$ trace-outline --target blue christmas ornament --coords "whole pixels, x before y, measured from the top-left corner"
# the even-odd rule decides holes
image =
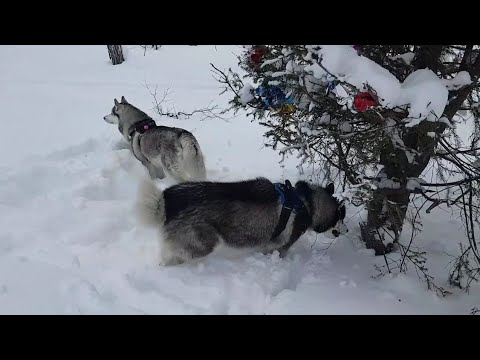
[[[335,80],[330,81],[327,85],[327,93],[331,92],[332,91],[336,88],[337,84]]]
[[[265,86],[259,86],[255,91],[262,99],[265,108],[269,108],[278,109],[287,104],[293,104],[293,98],[290,96],[287,98],[283,91],[282,91],[280,87],[276,86],[267,85]]]
[[[259,86],[255,91],[258,95],[263,96],[265,92],[265,90],[264,86]]]

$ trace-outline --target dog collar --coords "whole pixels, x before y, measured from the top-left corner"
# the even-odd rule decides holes
[[[292,185],[289,180],[285,180],[285,184],[277,183],[274,184],[275,189],[279,195],[282,205],[282,209],[279,221],[273,233],[272,238],[275,238],[283,232],[286,227],[292,211],[296,214],[308,213],[305,205],[298,195],[295,189]]]
[[[156,125],[155,121],[152,119],[145,119],[134,124],[129,130],[129,134],[130,138],[132,138],[134,133],[137,132],[141,134],[150,129],[155,127]]]

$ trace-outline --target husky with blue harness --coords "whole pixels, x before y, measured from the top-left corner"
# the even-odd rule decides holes
[[[323,187],[300,181],[293,186],[288,180],[284,183],[273,183],[263,177],[246,181],[234,182],[186,182],[172,186],[162,191],[150,180],[146,180],[141,186],[137,207],[139,218],[143,224],[159,227],[161,234],[161,265],[176,265],[207,256],[220,246],[232,249],[246,249],[267,253],[278,250],[281,257],[285,256],[289,248],[308,230],[320,233],[327,233],[336,237],[348,231],[343,222],[345,215],[345,205],[335,197],[333,184]]]

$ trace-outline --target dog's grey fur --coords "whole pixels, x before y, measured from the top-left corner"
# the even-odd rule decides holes
[[[321,233],[331,230],[337,236],[348,231],[343,224],[346,209],[333,195],[333,183],[325,188],[300,181],[295,184],[295,190],[305,205],[308,213],[296,215],[292,213],[284,231],[272,240],[272,235],[279,221],[282,205],[274,186],[270,181],[263,177],[247,181],[226,183],[214,182],[187,182],[169,187],[163,191],[159,190],[151,180],[145,180],[141,186],[137,208],[140,221],[144,224],[158,227],[163,232],[162,236],[163,240],[161,258],[161,265],[176,265],[209,255],[220,245],[238,249],[250,249],[267,253],[278,249],[282,258],[289,249],[307,229]]]
[[[150,116],[127,102],[123,95],[120,103],[115,99],[111,114],[104,117],[105,121],[112,124],[117,124],[120,132],[129,144],[132,151],[136,158],[147,168],[152,179],[156,178],[163,179],[166,172],[178,182],[204,180],[206,179],[206,173],[204,157],[199,144],[194,135],[186,130],[174,127],[158,126],[153,127],[147,130],[143,133],[135,132],[130,138],[130,131],[137,124],[145,120],[153,120]]]

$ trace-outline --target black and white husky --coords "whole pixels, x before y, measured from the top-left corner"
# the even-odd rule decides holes
[[[186,130],[174,127],[158,126],[152,118],[142,111],[127,102],[123,95],[120,103],[115,99],[111,114],[105,116],[104,120],[109,123],[118,125],[118,129],[128,143],[134,155],[148,170],[151,178],[165,178],[165,171],[178,182],[189,181],[205,180],[206,174],[204,159],[200,146],[193,134]]]
[[[297,182],[294,188],[288,180],[283,184],[271,182],[263,177],[239,182],[186,182],[172,186],[161,192],[151,180],[145,180],[141,186],[137,207],[139,220],[144,224],[158,227],[162,233],[161,265],[174,265],[183,263],[209,255],[220,245],[228,248],[253,250],[267,253],[278,250],[283,258],[291,246],[309,229],[319,233],[328,232],[336,237],[348,231],[343,222],[345,215],[345,206],[333,196],[335,186],[331,183],[325,188],[302,181]]]

